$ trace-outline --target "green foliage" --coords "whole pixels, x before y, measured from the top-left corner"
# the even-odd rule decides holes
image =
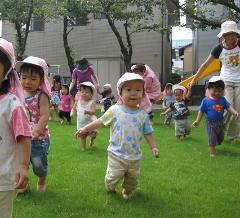
[[[218,152],[216,158],[210,158],[208,154],[207,139],[203,121],[198,129],[193,129],[191,135],[180,141],[175,139],[173,123],[168,129],[163,124],[163,118],[159,118],[159,110],[155,110],[154,134],[161,153],[160,159],[154,159],[146,142],[142,143],[143,158],[141,164],[141,173],[138,188],[130,200],[124,201],[121,196],[121,184],[118,185],[117,194],[109,194],[104,191],[104,178],[107,162],[107,148],[109,137],[109,128],[100,128],[94,148],[82,152],[79,147],[80,141],[73,136],[76,126],[75,120],[71,126],[54,121],[49,122],[51,134],[51,147],[49,155],[49,175],[47,179],[47,193],[36,193],[36,186],[37,178],[32,174],[30,166],[31,175],[29,180],[31,190],[29,194],[18,196],[15,201],[13,218],[65,218],[69,217],[76,218],[148,218],[235,218],[239,217],[240,198],[239,194],[240,190],[239,182],[240,174],[240,156],[239,141],[234,145],[224,141],[222,145],[217,147]],[[191,112],[191,122],[196,116],[196,112]]]
[[[181,81],[181,75],[180,75],[176,73],[171,73],[168,78],[167,81],[167,83],[177,84],[178,83]]]

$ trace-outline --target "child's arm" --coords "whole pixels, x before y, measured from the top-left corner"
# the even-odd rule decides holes
[[[37,125],[33,131],[32,133],[33,139],[35,139],[39,137],[42,133],[46,127],[47,126],[50,115],[50,106],[48,97],[44,94],[42,94],[40,98],[39,104],[40,112],[40,118]]]
[[[73,116],[76,111],[77,102],[75,100],[75,102],[72,107],[70,114],[71,118]],[[73,100],[72,99],[72,101],[73,101]]]
[[[204,113],[201,111],[199,111],[196,119],[192,124],[192,126],[196,128],[197,127],[198,127],[200,123]]]
[[[237,112],[232,106],[229,106],[228,110],[227,108],[227,111],[237,118],[239,117],[239,112]]]
[[[168,113],[172,111],[173,110],[169,107],[165,112],[160,113],[160,116],[166,115]]]
[[[81,134],[89,132],[95,129],[97,129],[104,126],[101,120],[97,119],[98,120],[95,120],[90,123],[79,130],[75,132],[75,136],[81,136]]]
[[[145,134],[144,136],[147,142],[148,143],[152,153],[154,157],[158,158],[159,156],[159,149],[157,148],[155,140],[152,134]]]
[[[186,97],[185,97],[188,101],[191,97],[191,86],[187,86],[186,88],[187,90]]]
[[[15,187],[16,189],[25,188],[28,182],[28,169],[30,160],[31,144],[31,138],[29,137],[20,136],[17,138],[18,146],[20,146],[21,153],[20,154],[20,163],[17,167],[15,182]]]

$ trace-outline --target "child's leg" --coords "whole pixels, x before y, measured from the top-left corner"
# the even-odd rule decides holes
[[[212,158],[213,157],[216,155],[216,150],[215,145],[209,145],[209,150],[208,148],[209,154]]]
[[[94,130],[90,132],[90,144],[89,145],[90,147],[94,145],[94,141],[96,137],[97,133],[97,132],[98,131]]]
[[[11,218],[12,216],[12,209],[13,201],[16,195],[16,192],[12,190],[13,191],[0,191],[0,217],[5,218]]]
[[[168,113],[165,115],[165,119],[164,124],[168,126],[169,126],[172,118],[172,113],[170,113],[172,112]]]
[[[124,199],[128,199],[130,194],[134,191],[138,183],[138,179],[140,175],[140,160],[135,160],[137,161],[131,161],[128,165],[128,169],[126,173],[125,174],[123,184],[122,183],[123,190],[122,194]]]
[[[71,119],[70,112],[65,112],[66,114],[65,115],[67,116],[65,116],[69,124],[71,124]]]
[[[81,149],[84,150],[86,149],[86,138],[87,136],[86,135],[82,135],[81,137],[80,135],[81,143]]]
[[[114,155],[110,153],[108,155],[108,164],[105,177],[105,185],[106,191],[111,192],[115,192],[115,189],[118,183],[123,177],[125,173],[126,169],[126,164],[124,164],[124,160],[119,159],[119,158]]]
[[[34,140],[32,141],[31,154],[31,161],[33,169],[34,174],[37,176],[38,176],[37,190],[41,192],[43,192],[47,189],[46,188],[45,182],[48,171],[48,156],[49,148],[50,144],[49,139],[45,139],[41,140]]]

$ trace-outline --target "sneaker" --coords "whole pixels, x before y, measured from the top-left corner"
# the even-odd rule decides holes
[[[130,193],[126,193],[126,190],[124,188],[122,191],[122,196],[124,200],[128,200],[129,198]]]

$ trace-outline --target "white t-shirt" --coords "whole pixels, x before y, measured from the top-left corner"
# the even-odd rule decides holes
[[[222,66],[221,68],[220,75],[223,79],[224,81],[233,82],[240,82],[240,43],[238,43],[236,47],[232,49],[226,49],[220,44],[213,49],[211,53],[215,58],[219,58],[221,62]]]
[[[24,109],[18,98],[12,94],[7,94],[5,95],[0,95],[0,126],[1,124],[0,133],[0,191],[6,191],[13,190],[15,181],[16,171],[16,167],[19,163],[20,151],[20,147],[18,145],[16,140],[18,136],[22,136],[31,137],[31,128]]]

